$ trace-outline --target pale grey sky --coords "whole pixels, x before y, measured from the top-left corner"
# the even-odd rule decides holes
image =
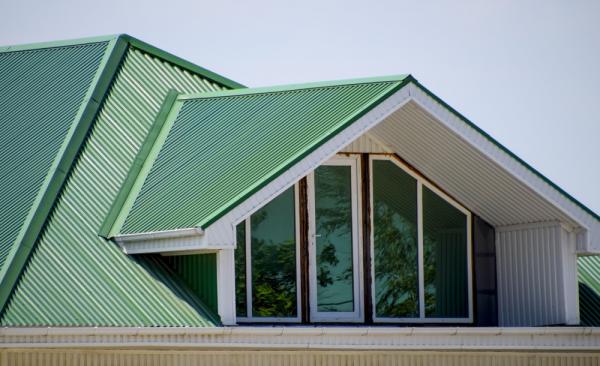
[[[600,0],[551,1],[414,1],[328,1],[324,0],[282,1],[63,1],[0,0],[0,45],[7,45],[121,33],[129,34],[248,86],[258,86],[407,73],[413,74],[419,81],[518,155],[598,214],[600,207]]]

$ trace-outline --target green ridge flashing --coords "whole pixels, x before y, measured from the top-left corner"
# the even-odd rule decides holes
[[[321,88],[334,87],[372,83],[395,82],[400,82],[413,77],[408,74],[395,75],[376,77],[326,81],[309,83],[295,84],[273,86],[253,88],[237,89],[204,93],[199,93],[183,94],[179,96],[179,100],[186,100],[237,96],[263,94],[301,90]]]
[[[125,187],[128,191],[119,211],[113,223],[110,231],[106,236],[109,238],[122,235],[121,230],[128,217],[133,206],[153,165],[159,154],[184,103],[177,100],[175,94],[171,103],[171,107],[167,109],[166,101],[163,105],[165,111],[162,107],[155,123],[160,124],[160,127],[156,126],[156,131],[151,132],[156,134],[151,143],[148,139],[143,143],[142,149],[148,149],[142,165],[135,169],[138,171],[130,174],[135,174],[135,177],[127,177],[126,182],[132,186]],[[152,127],[153,131],[155,126]]]
[[[22,271],[27,260],[32,252],[36,241],[56,201],[89,130],[127,49],[127,43],[119,37],[100,38],[109,41],[103,58],[83,102],[55,159],[34,202],[9,255],[0,276],[0,315],[4,312],[5,306]],[[98,38],[94,40],[88,43],[98,42]],[[69,41],[72,45],[74,41]]]
[[[93,43],[109,42],[115,40],[120,36],[116,35],[108,35],[106,36],[91,37],[76,39],[64,40],[45,42],[26,44],[16,45],[0,46],[0,53],[21,51],[36,50],[51,48],[64,47],[88,44]]]
[[[598,221],[600,221],[600,216],[564,190],[526,162],[515,154],[486,132],[476,125],[463,115],[445,102],[421,84],[415,79],[413,79],[415,85],[421,89],[425,93],[451,112],[453,114],[479,133],[489,141],[518,162],[539,178],[556,190],[573,203]]]
[[[388,78],[370,82],[394,82],[387,90],[371,100],[349,117],[337,127],[332,129],[319,140],[299,154],[289,159],[273,172],[244,191],[231,200],[220,209],[216,211],[210,216],[200,222],[196,227],[206,230],[211,225],[230,211],[235,207],[271,182],[287,170],[324,144],[337,134],[348,127],[357,120],[366,114],[374,108],[380,103],[395,93],[410,82],[414,80],[413,76],[407,75],[400,79],[394,78],[391,80]],[[356,82],[347,81],[349,83],[345,85],[356,84]],[[359,79],[363,81],[369,79]]]
[[[99,235],[107,239],[114,235],[113,227],[122,211],[124,206],[149,155],[156,141],[159,136],[173,106],[177,99],[178,93],[175,89],[169,90],[161,107],[129,171],[123,183],[119,192],[99,230]]]
[[[192,72],[200,75],[207,79],[232,89],[246,88],[245,86],[218,74],[172,54],[149,44],[127,34],[122,34],[120,37],[124,38],[133,47],[154,55],[182,68],[186,69]]]

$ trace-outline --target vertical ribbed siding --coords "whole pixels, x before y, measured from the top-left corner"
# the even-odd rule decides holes
[[[543,223],[538,225],[533,225],[511,229],[498,229],[497,234],[497,251],[499,326],[534,326],[564,324],[568,321],[567,306],[565,302],[565,291],[564,278],[569,275],[569,261],[574,261],[576,257],[573,252],[572,259],[566,256],[562,247],[568,244],[561,241],[562,228],[559,224]],[[570,287],[576,287],[575,280]],[[567,298],[567,302],[575,299]]]
[[[478,366],[482,365],[511,366],[600,366],[600,353],[576,353],[520,352],[412,352],[377,351],[358,352],[354,351],[194,351],[161,351],[69,350],[12,350],[0,352],[1,364],[19,366],[44,366],[48,365],[81,366],[103,365],[108,366],[143,366],[166,365],[209,366],[249,365],[272,366],[306,366],[310,365],[363,366],[377,365],[412,366]]]
[[[132,326],[205,326],[216,324],[199,304],[193,302],[164,271],[147,264],[145,260],[127,256],[113,243],[100,238],[97,233],[114,200],[139,149],[169,89],[174,88],[182,92],[202,92],[219,90],[220,86],[131,47],[128,52],[77,160],[45,229],[8,305],[2,319],[2,326],[56,326],[67,325]]]
[[[364,134],[342,149],[340,152],[357,153],[357,152],[364,153],[390,153],[391,151],[389,148],[381,144],[368,135]]]
[[[202,254],[164,257],[164,259],[183,280],[196,296],[202,300],[215,314],[218,313],[217,292],[217,279],[216,254],[211,253],[207,254]]]
[[[85,99],[107,48],[108,41],[78,45],[9,52],[0,52],[0,173],[0,188],[3,192],[0,196],[0,272],[27,217],[55,158]]]

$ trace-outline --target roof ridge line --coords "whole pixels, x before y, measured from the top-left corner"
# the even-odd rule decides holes
[[[184,59],[132,36],[127,34],[122,34],[118,37],[122,38],[126,41],[133,47],[141,50],[169,62],[182,68],[203,76],[205,78],[232,89],[246,88],[247,87],[221,75]]]
[[[92,43],[109,42],[119,38],[123,35],[116,34],[114,35],[109,35],[88,37],[72,39],[67,39],[55,41],[36,42],[23,44],[0,46],[0,53],[18,52],[21,51],[38,50],[50,48],[55,48],[72,46],[83,45]]]
[[[411,74],[396,74],[398,75],[381,76],[377,77],[355,78],[314,82],[295,84],[286,84],[253,88],[237,89],[204,93],[181,94],[177,100],[186,100],[203,99],[219,97],[227,97],[248,95],[265,94],[290,91],[303,90],[321,88],[356,85],[371,83],[396,82],[400,83],[405,81],[414,79]]]

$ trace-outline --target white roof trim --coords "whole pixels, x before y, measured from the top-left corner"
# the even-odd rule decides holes
[[[564,351],[600,351],[600,328],[570,327],[500,328],[449,327],[445,328],[377,327],[229,327],[205,328],[92,327],[37,328],[0,328],[0,348],[111,348],[130,349],[134,348],[239,349],[284,349],[288,350],[305,349],[332,350],[346,349],[361,350],[541,350]]]

